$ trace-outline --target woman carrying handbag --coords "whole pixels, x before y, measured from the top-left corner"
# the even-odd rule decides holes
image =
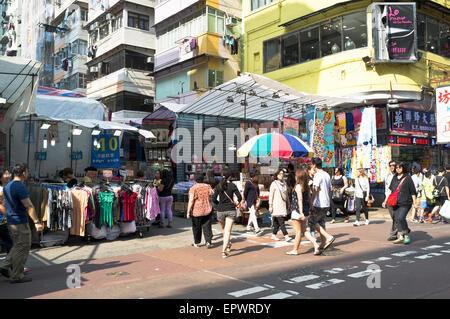
[[[280,228],[287,242],[291,240],[285,226],[285,218],[287,215],[287,187],[283,180],[284,176],[284,172],[283,169],[279,169],[275,175],[275,179],[272,183],[270,187],[269,204],[269,212],[272,213],[273,231],[271,239],[277,241],[279,240],[276,236]]]
[[[360,223],[359,223],[361,208],[364,213],[365,217],[365,225],[369,225],[368,211],[367,204],[370,199],[370,186],[368,177],[363,169],[357,169],[357,177],[355,181],[355,194],[356,198],[355,202],[356,210],[356,221],[352,224],[355,226],[360,226]]]
[[[231,233],[232,227],[237,217],[237,209],[239,208],[239,204],[242,200],[242,197],[236,185],[231,182],[232,173],[230,169],[224,169],[222,175],[222,179],[215,189],[213,196],[213,200],[217,206],[217,219],[221,225],[223,236],[223,241],[222,258],[227,258],[231,249]],[[236,195],[238,201],[236,204],[233,200],[233,195]]]
[[[332,214],[332,219],[331,223],[335,223],[337,209],[339,209],[343,214],[345,218],[345,223],[348,223],[349,218],[348,213],[345,207],[345,190],[349,187],[348,182],[346,178],[343,173],[343,169],[338,166],[335,170],[335,174],[331,180],[332,190],[331,210]]]
[[[409,231],[410,233],[407,222],[406,217],[412,205],[418,206],[416,198],[416,190],[412,178],[407,173],[405,165],[402,163],[396,163],[396,174],[393,178],[388,191],[390,191],[387,202],[394,210],[394,218],[396,229],[398,230],[397,239],[392,242],[395,244],[410,244]]]

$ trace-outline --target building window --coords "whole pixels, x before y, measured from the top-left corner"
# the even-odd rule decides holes
[[[296,32],[282,37],[282,44],[281,42],[282,50],[282,67],[287,66],[299,63],[299,34],[300,33]]]
[[[113,18],[111,22],[112,32],[114,32],[119,29],[122,28],[123,24],[123,15],[124,14],[120,13]]]
[[[149,31],[149,16],[136,14],[134,13],[128,12],[128,26],[131,27]]]
[[[426,51],[427,51],[438,54],[439,39],[439,23],[435,20],[427,17],[426,31],[427,35],[426,40]]]
[[[223,84],[223,71],[208,69],[208,87],[215,87],[219,85]]]
[[[344,51],[360,48],[367,47],[367,31],[366,12],[357,12],[352,14],[344,15],[343,18],[342,24],[344,47]]]
[[[90,33],[90,35],[91,43],[94,44],[98,41],[98,29],[95,29],[94,31]]]
[[[251,11],[256,10],[275,1],[276,0],[250,0],[251,2]]]
[[[338,53],[342,51],[342,25],[341,18],[338,18],[322,23],[320,28],[321,46],[321,55],[322,57]]]
[[[88,10],[83,8],[80,8],[80,20],[83,21],[88,21]]]
[[[319,38],[319,27],[311,27],[313,28],[306,29],[300,32],[301,50],[301,62],[305,62],[316,59],[320,57]]]
[[[86,79],[86,75],[82,73],[78,73],[78,87],[81,88],[85,89],[87,88]]]
[[[225,14],[222,12],[209,7],[208,8],[208,31],[220,34],[224,34],[225,30]]]
[[[450,25],[442,23],[440,25],[440,33],[439,37],[440,41],[440,52],[439,54],[444,57],[450,57]]]
[[[418,49],[423,50],[425,50],[426,29],[426,16],[418,13],[417,16],[417,37]]]
[[[280,46],[280,42],[281,42],[279,38],[277,38],[264,42],[264,72],[269,72],[277,69],[280,68],[281,61]]]
[[[108,23],[104,24],[104,25],[100,27],[100,40],[106,38],[104,37],[108,36],[109,32],[109,23]]]

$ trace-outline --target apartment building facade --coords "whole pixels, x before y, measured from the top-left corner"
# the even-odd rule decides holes
[[[92,0],[89,3],[88,20],[84,27],[89,34],[87,67],[88,71],[86,92],[88,97],[99,100],[114,112],[123,110],[146,111],[152,112],[155,93],[155,85],[152,77],[146,75],[153,70],[156,41],[155,32],[153,28],[155,14],[154,9],[156,2],[147,0],[114,0],[97,2]]]
[[[224,0],[204,1],[159,0],[155,10],[156,14],[155,27],[157,39],[157,50],[154,75],[156,84],[156,102],[168,102],[184,104],[191,102],[197,97],[208,90],[239,75],[241,69],[242,41],[241,43],[242,25],[241,20],[242,0]]]
[[[87,67],[86,65],[88,57],[88,32],[83,28],[88,20],[88,0],[67,0],[63,1],[55,1],[54,14],[50,25],[57,28],[54,37],[53,60],[53,70],[54,74],[53,81],[53,86],[60,89],[75,91],[86,95],[87,79]]]

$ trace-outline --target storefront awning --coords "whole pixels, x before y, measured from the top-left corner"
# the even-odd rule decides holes
[[[34,98],[36,94],[37,84],[39,72],[42,64],[36,61],[15,57],[0,57],[0,111],[6,111],[3,121],[0,124],[0,130],[6,133],[9,129],[22,113],[30,114],[34,112]]]
[[[303,118],[306,114],[306,108],[309,106],[316,106],[322,108],[337,108],[354,107],[364,105],[363,99],[312,95],[300,92],[288,86],[260,75],[245,73],[244,74],[219,86],[212,89],[193,102],[182,109],[180,113],[202,114],[206,115],[245,119],[250,120],[275,121],[284,117],[289,117],[297,119]]]

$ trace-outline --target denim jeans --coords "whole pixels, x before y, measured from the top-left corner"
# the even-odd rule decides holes
[[[403,235],[407,235],[409,231],[408,225],[406,219],[407,216],[412,205],[408,205],[410,206],[403,206],[395,207],[394,210],[394,216],[396,228],[399,234]]]
[[[367,219],[368,221],[368,216],[367,201],[366,203],[365,199],[356,197],[355,201],[356,213],[356,220],[359,221],[360,217],[360,215],[361,209],[364,213],[366,221]],[[362,209],[361,208],[362,205]]]

